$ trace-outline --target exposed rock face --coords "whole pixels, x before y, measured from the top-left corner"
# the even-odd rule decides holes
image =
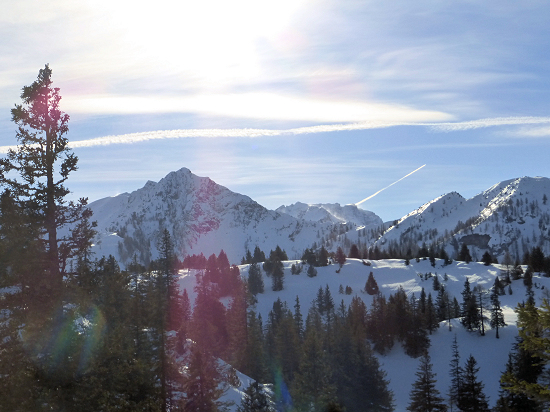
[[[474,234],[470,234],[472,235],[467,235],[460,238],[460,243],[465,244],[468,246],[474,246],[481,249],[486,249],[489,247],[489,243],[491,239],[491,235]]]

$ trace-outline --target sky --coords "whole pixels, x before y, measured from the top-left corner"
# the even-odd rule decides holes
[[[397,219],[435,198],[453,190],[468,198],[504,180],[525,176],[550,176],[550,25],[550,7],[546,1],[446,1],[290,0],[176,1],[134,2],[119,0],[20,0],[3,3],[0,18],[0,152],[17,143],[9,109],[20,101],[21,88],[32,83],[46,63],[50,65],[54,86],[60,88],[62,110],[71,115],[68,137],[79,160],[79,170],[66,182],[74,198],[88,197],[91,201],[140,188],[149,180],[157,181],[170,172],[185,167],[273,209],[296,202],[356,204],[379,215],[385,221]]]

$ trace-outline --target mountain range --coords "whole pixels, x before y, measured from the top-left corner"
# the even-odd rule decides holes
[[[394,255],[414,255],[424,245],[445,250],[451,258],[455,258],[462,243],[466,243],[474,260],[479,260],[486,250],[500,260],[508,252],[512,259],[520,260],[523,254],[535,246],[540,246],[544,253],[550,253],[550,179],[542,177],[525,177],[503,181],[469,199],[455,192],[450,192],[428,202],[400,219],[384,223],[375,213],[361,209],[354,205],[297,203],[272,210],[268,210],[247,196],[233,192],[205,177],[198,177],[185,167],[169,174],[158,182],[149,181],[136,191],[98,200],[89,205],[98,227],[93,250],[98,256],[113,254],[121,263],[127,263],[136,255],[144,264],[157,257],[157,242],[160,234],[166,227],[171,233],[176,253],[180,256],[203,253],[206,257],[223,249],[232,263],[238,263],[248,250],[252,251],[257,246],[267,253],[278,245],[287,252],[290,259],[300,258],[305,249],[324,247],[331,251],[340,246],[347,252],[352,244],[356,244],[365,256],[376,248],[380,251],[390,251]]]

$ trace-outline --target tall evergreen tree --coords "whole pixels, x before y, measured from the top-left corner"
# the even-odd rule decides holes
[[[544,365],[548,363],[550,359],[550,339],[547,332],[550,328],[550,304],[545,298],[539,309],[533,303],[528,301],[524,304],[520,304],[516,309],[518,316],[518,321],[519,339],[517,354],[514,359],[516,364],[518,365],[514,373],[506,374],[502,377],[501,381],[507,385],[507,390],[514,393],[523,394],[536,400],[542,402],[550,402],[550,391],[545,383],[539,381]]]
[[[182,401],[183,410],[187,412],[215,412],[227,410],[227,405],[221,401],[219,399],[227,388],[224,384],[224,377],[222,372],[217,364],[215,359],[205,348],[198,345],[192,345],[190,349],[187,373],[184,379],[183,388],[185,396]]]
[[[272,270],[272,290],[275,291],[279,291],[283,290],[284,286],[284,276],[283,265],[281,261],[276,259],[273,263]]]
[[[372,270],[369,274],[365,287],[365,290],[367,294],[372,295],[377,295],[379,292],[379,288],[375,279],[374,278]]]
[[[491,293],[491,307],[490,314],[491,312],[490,322],[490,327],[496,330],[496,338],[499,339],[499,328],[506,326],[502,309],[500,305],[499,291],[495,286]]]
[[[479,367],[477,367],[477,362],[471,354],[465,365],[461,384],[458,393],[458,400],[457,404],[460,410],[464,412],[489,412],[488,402],[483,390],[485,385],[477,379],[477,374],[479,371]]]
[[[457,338],[456,334],[455,334],[452,346],[452,356],[450,364],[450,369],[451,383],[449,389],[449,399],[452,411],[454,405],[457,405],[459,392],[462,382],[463,373],[463,369],[460,365],[460,354],[458,348]]]
[[[342,248],[338,246],[337,251],[335,257],[335,261],[338,263],[340,268],[343,266],[346,261],[346,256]]]
[[[43,242],[46,255],[43,264],[43,270],[35,273],[37,278],[30,287],[38,294],[45,296],[59,297],[62,292],[63,279],[66,273],[67,260],[75,255],[75,248],[72,236],[59,236],[58,230],[62,227],[81,221],[85,217],[91,216],[91,212],[86,209],[87,199],[82,198],[77,202],[67,202],[66,197],[70,193],[65,184],[71,172],[76,171],[78,159],[69,148],[67,136],[69,116],[60,110],[59,105],[61,98],[58,88],[52,87],[51,70],[47,64],[39,73],[37,80],[30,85],[23,87],[21,95],[22,103],[17,105],[11,110],[12,120],[17,126],[17,139],[20,145],[15,149],[10,149],[5,158],[0,159],[0,184],[8,189],[17,203],[22,206],[35,227],[39,228],[39,236],[36,240]]]
[[[318,314],[312,310],[308,316],[308,320],[306,328],[299,370],[293,383],[292,388],[293,398],[297,407],[301,410],[309,410],[314,411],[321,410],[327,406],[330,402],[335,400],[335,393],[336,389],[332,380],[332,373],[327,352],[323,348],[322,336],[320,334],[322,328],[318,328],[321,323],[320,319],[314,319]]]
[[[479,320],[478,306],[477,301],[475,295],[470,288],[470,283],[467,277],[464,284],[464,288],[462,292],[462,298],[463,296],[461,315],[462,316],[461,323],[466,329],[470,331],[474,330],[478,328],[480,319]]]
[[[464,242],[458,256],[458,260],[463,261],[466,263],[470,263],[472,260],[469,250],[466,244]]]
[[[237,412],[275,412],[275,409],[271,402],[269,397],[257,381],[253,381],[245,390],[241,403],[237,408]]]
[[[437,411],[446,412],[447,408],[442,397],[441,398],[440,393],[435,386],[436,381],[435,377],[436,375],[432,370],[431,359],[427,351],[426,351],[420,359],[420,363],[416,375],[417,379],[413,384],[410,396],[410,402],[407,408],[408,411],[415,412],[432,412]]]
[[[255,295],[259,293],[264,293],[264,284],[261,272],[260,266],[256,263],[252,263],[249,267],[248,274],[248,287],[251,294]]]

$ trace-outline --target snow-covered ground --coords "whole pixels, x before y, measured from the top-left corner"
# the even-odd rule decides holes
[[[478,284],[488,291],[503,267],[496,265],[485,266],[481,263],[454,262],[448,266],[442,266],[442,261],[438,260],[434,269],[428,260],[417,262],[413,259],[408,267],[403,260],[389,260],[371,261],[371,266],[364,266],[360,260],[348,259],[340,273],[336,273],[337,265],[317,268],[318,276],[311,278],[307,277],[305,267],[300,275],[291,275],[290,266],[298,261],[285,262],[284,290],[277,292],[271,291],[271,279],[264,275],[265,292],[259,295],[255,310],[260,313],[265,321],[277,297],[286,302],[292,311],[297,296],[299,296],[302,314],[305,316],[320,287],[328,285],[337,307],[342,299],[347,307],[354,296],[360,296],[370,309],[372,297],[363,292],[368,275],[372,271],[382,294],[388,296],[402,286],[409,296],[413,294],[418,298],[423,287],[435,300],[437,293],[432,290],[433,279],[424,280],[419,276],[428,272],[437,273],[446,290],[461,303],[465,279],[468,277],[472,289]],[[431,335],[430,355],[437,375],[437,388],[446,397],[450,383],[449,366],[451,359],[451,345],[456,333],[462,365],[471,354],[476,358],[479,368],[478,378],[485,384],[485,391],[492,407],[498,398],[499,380],[517,335],[515,308],[519,302],[524,301],[526,290],[522,280],[512,282],[512,295],[507,294],[500,297],[507,326],[500,330],[500,339],[495,339],[495,332],[486,324],[486,336],[464,330],[457,320],[452,320],[450,332],[448,323],[442,322],[438,331]],[[404,411],[409,401],[409,395],[419,361],[406,355],[400,345],[396,344],[390,353],[384,356],[378,355],[382,368],[386,371],[395,400],[396,411]],[[187,289],[192,303],[194,299],[195,271],[181,271],[179,283],[181,290]],[[550,285],[550,278],[534,276],[534,289],[537,305],[548,292]],[[352,287],[353,291],[351,295],[339,294],[339,285]],[[240,390],[233,390],[225,396],[234,400],[239,398]],[[241,276],[247,276],[248,266],[241,266]],[[446,273],[448,280],[443,280]]]

